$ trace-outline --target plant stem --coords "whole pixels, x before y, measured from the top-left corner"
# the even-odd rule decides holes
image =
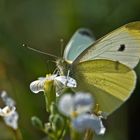
[[[93,131],[92,131],[89,129],[88,129],[85,134],[84,140],[93,140]]]
[[[75,130],[71,128],[70,132],[71,134],[70,133],[71,137],[71,140],[82,140],[83,138],[83,133],[80,133]]]
[[[20,129],[16,129],[18,130],[13,130],[15,135],[14,134],[15,138],[13,139],[18,140],[23,140],[22,135]]]
[[[9,130],[10,130],[13,135],[13,140],[23,140],[22,134],[20,130],[21,129],[14,129],[8,126],[7,126]]]

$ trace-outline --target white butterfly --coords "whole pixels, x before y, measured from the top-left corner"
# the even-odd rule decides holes
[[[140,57],[140,21],[136,22],[133,22],[125,25],[108,34],[96,41],[95,41],[93,35],[92,37],[91,32],[85,29],[81,29],[76,32],[66,47],[64,52],[63,59],[59,59],[57,62],[57,66],[60,70],[60,74],[67,75],[67,71],[70,70],[70,76],[76,80],[77,84],[77,90],[83,90],[81,91],[91,92],[95,99],[96,103],[100,105],[101,110],[109,114],[115,110],[129,98],[135,87],[136,83],[136,75],[133,69],[138,64]]]

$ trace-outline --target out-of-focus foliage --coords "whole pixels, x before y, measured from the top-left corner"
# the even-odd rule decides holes
[[[47,73],[53,72],[55,64],[52,62],[50,57],[40,55],[27,49],[22,47],[23,43],[46,52],[61,56],[60,38],[63,38],[65,43],[69,40],[71,36],[78,27],[87,27],[93,30],[95,36],[98,38],[118,27],[126,23],[133,21],[140,20],[140,1],[138,0],[74,0],[65,1],[65,0],[58,1],[54,0],[50,1],[46,0],[1,0],[0,3],[0,89],[8,91],[11,97],[15,99],[17,103],[17,107],[20,117],[19,125],[23,134],[23,138],[27,140],[30,139],[39,140],[45,136],[37,130],[31,125],[30,120],[31,116],[35,115],[46,121],[48,117],[45,111],[45,105],[43,95],[35,95],[29,91],[29,83],[38,77]],[[135,139],[139,134],[137,127],[138,116],[139,102],[140,97],[139,92],[140,88],[137,87],[130,100],[117,111],[109,117],[106,124],[107,128],[107,133],[102,137],[96,138],[99,140],[114,140]],[[4,140],[8,140],[7,136],[12,134],[0,123],[0,139]],[[138,74],[140,70],[138,65],[137,70]]]

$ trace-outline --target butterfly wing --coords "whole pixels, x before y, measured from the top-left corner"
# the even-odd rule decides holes
[[[79,55],[75,61],[75,63],[81,62],[89,60],[100,59],[107,59],[111,60],[118,61],[130,67],[130,68],[134,68],[138,63],[140,58],[140,23],[139,21],[137,22],[133,22],[125,25],[108,34],[102,38],[96,41],[96,42],[86,49]]]
[[[66,47],[64,51],[64,59],[67,61],[71,61],[73,62],[80,53],[81,55],[81,51],[82,52],[94,42],[94,38],[91,31],[87,29],[83,28],[81,28],[77,30],[75,34],[74,34],[69,42]]]
[[[97,104],[99,104],[101,110],[108,113],[109,114],[113,112],[115,110],[124,102],[128,99],[135,87],[136,80],[136,76],[134,71],[130,68],[122,64],[117,61],[114,61],[101,59],[99,60],[92,60],[84,62],[82,62],[78,64],[73,67],[73,75],[77,82],[78,88],[76,89],[83,91],[89,92],[93,94],[94,97]]]

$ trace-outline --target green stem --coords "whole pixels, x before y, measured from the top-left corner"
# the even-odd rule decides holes
[[[53,80],[49,80],[45,82],[44,88],[44,92],[46,104],[46,108],[47,112],[50,112],[50,107],[52,102],[55,102],[56,98],[56,89],[54,83],[54,81]]]
[[[92,133],[94,132],[90,130],[90,129],[88,129],[85,134],[84,140],[93,140],[94,133]]]
[[[67,132],[68,134],[69,130],[69,126],[68,128],[69,124],[69,120],[68,122],[66,118],[62,118],[64,119],[63,126],[61,127],[61,131],[58,136],[57,139],[58,140],[64,140],[64,138],[66,135]]]
[[[10,130],[13,135],[13,140],[23,140],[22,134],[20,130],[21,129],[14,129],[8,126],[7,126],[9,130]]]
[[[58,140],[62,140],[66,132],[65,128],[66,129],[64,126],[58,138]]]
[[[23,140],[22,135],[20,129],[16,129],[18,130],[13,130],[15,135],[15,140]]]
[[[71,127],[71,132],[70,130],[71,136],[71,140],[82,140],[83,134],[84,133],[79,133],[73,129]]]

